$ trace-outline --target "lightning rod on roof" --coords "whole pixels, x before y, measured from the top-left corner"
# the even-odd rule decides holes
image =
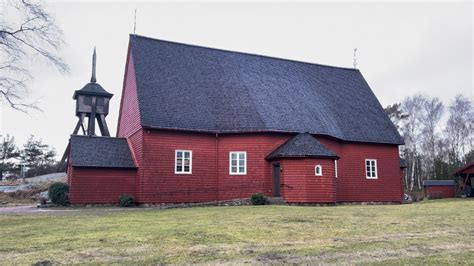
[[[353,65],[354,69],[357,69],[357,58],[356,56],[357,48],[354,48],[353,53]]]
[[[134,20],[134,28],[133,32],[135,35],[136,31],[136,18],[137,10],[135,7]]]

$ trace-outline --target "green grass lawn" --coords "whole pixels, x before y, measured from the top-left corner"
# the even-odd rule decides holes
[[[29,264],[41,261],[50,261],[54,263],[156,263],[273,263],[277,262],[298,263],[312,262],[317,263],[407,264],[446,264],[459,263],[468,264],[474,262],[474,200],[435,200],[407,205],[351,205],[331,207],[269,206],[208,207],[162,210],[150,209],[86,208],[26,214],[0,214],[0,264]]]

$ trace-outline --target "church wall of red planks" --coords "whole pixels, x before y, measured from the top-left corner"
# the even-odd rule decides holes
[[[122,169],[100,168],[91,168],[71,167],[67,174],[73,178],[69,178],[69,185],[70,189],[69,194],[70,202],[73,204],[97,204],[118,203],[120,195],[128,194],[134,197],[136,196],[135,185],[137,171],[134,169]]]

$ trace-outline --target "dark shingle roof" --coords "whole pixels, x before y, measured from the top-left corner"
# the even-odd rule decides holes
[[[126,139],[124,138],[101,137],[93,136],[86,136],[72,135],[70,141],[71,148],[70,153],[70,161],[72,166],[79,167],[93,167],[116,168],[136,168]]]
[[[163,41],[135,35],[130,35],[131,48],[136,77],[142,126],[152,128],[190,130],[225,133],[236,132],[286,132],[295,133],[308,132],[314,134],[329,135],[343,140],[395,144],[403,144],[402,139],[359,71],[355,69],[333,67],[202,47]]]
[[[424,180],[423,182],[423,186],[454,186],[455,184],[454,180]]]
[[[465,171],[471,167],[474,166],[474,161],[468,163],[462,167],[457,169],[450,174],[453,176],[463,174],[464,171],[464,174],[468,174]]]
[[[73,99],[76,99],[77,95],[77,94],[81,94],[98,95],[108,97],[112,97],[113,95],[105,90],[100,84],[93,82],[89,82],[91,83],[87,83],[82,89],[74,91]]]
[[[324,146],[318,141],[314,137],[307,133],[306,133],[296,135],[280,146],[267,156],[267,159],[281,158],[302,157],[337,157],[337,155],[333,152]]]

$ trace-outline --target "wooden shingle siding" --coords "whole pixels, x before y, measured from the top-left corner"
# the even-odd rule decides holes
[[[295,203],[334,202],[336,201],[336,194],[334,165],[334,161],[330,159],[319,159],[315,158],[297,159],[293,158],[285,159],[287,158],[280,160],[281,174],[281,181],[282,195],[287,202]],[[322,176],[315,176],[315,165],[321,165],[322,169]]]
[[[141,167],[143,152],[143,131],[140,120],[140,115],[138,101],[136,78],[132,53],[131,53],[129,47],[123,85],[118,125],[117,130],[117,137],[126,137],[129,143],[138,167],[139,167],[135,176],[134,185],[134,193],[137,201],[142,201],[141,194],[142,175],[143,171]]]
[[[396,145],[370,144],[340,142],[336,140],[317,136],[318,141],[336,153],[340,158],[338,162],[338,178],[335,177],[334,160],[327,158],[302,158],[296,159],[282,158],[272,161],[265,160],[266,156],[292,136],[287,134],[213,134],[191,133],[174,131],[140,130],[128,137],[139,166],[138,170],[86,168],[69,168],[69,179],[71,186],[71,199],[73,203],[113,203],[121,193],[133,193],[136,200],[142,203],[177,203],[219,201],[232,199],[247,198],[253,193],[260,192],[272,197],[273,184],[272,179],[272,162],[281,162],[281,189],[282,197],[289,202],[309,203],[314,202],[400,202],[403,193],[402,176],[399,165],[398,149]],[[229,155],[231,151],[247,151],[247,175],[229,175]],[[192,150],[192,174],[175,174],[174,170],[175,150]],[[368,158],[377,160],[378,179],[366,179],[365,162]],[[314,168],[319,163],[323,170],[323,176],[315,176]]]
[[[117,134],[118,137],[128,137],[135,133],[137,130],[141,130],[140,116],[137,91],[136,79],[133,61],[133,57],[130,51],[127,60],[126,70],[122,93]]]
[[[380,202],[400,202],[403,194],[402,177],[399,164],[399,154],[398,145],[373,144],[345,142],[341,142],[325,138],[317,138],[321,143],[332,150],[340,156],[340,160],[338,160],[338,177],[336,180],[336,193],[338,201],[355,202],[365,202],[369,201]],[[365,159],[377,159],[377,165],[378,179],[367,179],[365,169]]]
[[[91,168],[86,168],[72,167],[70,173],[74,177],[69,180],[70,190],[69,196],[71,204],[103,204],[107,203],[112,204],[118,204],[120,196],[124,194],[131,194],[135,199],[135,183],[137,171],[132,169]]]
[[[151,131],[146,130],[143,136],[144,142],[143,149],[141,173],[141,188],[142,200],[145,202],[168,203],[213,201],[216,197],[216,187],[217,181],[215,171],[215,139],[214,135],[179,133]],[[175,150],[179,149],[184,150],[192,150],[193,156],[192,174],[175,174],[174,170],[175,162]]]
[[[218,135],[169,131],[147,130],[143,133],[142,162],[139,173],[138,189],[141,193],[141,202],[157,203],[199,202],[245,198],[256,192],[261,192],[268,196],[272,196],[272,173],[271,162],[264,159],[268,154],[292,136],[284,134],[224,134]],[[338,162],[338,178],[334,178],[334,160],[313,158],[299,159],[280,159],[283,170],[280,182],[289,182],[298,187],[290,191],[282,185],[282,196],[290,202],[377,201],[400,201],[402,196],[402,180],[400,172],[397,146],[391,145],[351,143],[342,143],[330,139],[319,137],[319,141],[341,156]],[[174,174],[175,150],[193,150],[192,174]],[[247,151],[247,175],[229,175],[229,155],[230,151]],[[365,158],[377,159],[378,179],[370,180],[365,177]],[[314,176],[314,166],[319,163],[323,168],[323,177]]]
[[[218,164],[219,168],[219,200],[239,198],[249,198],[253,193],[260,192],[271,197],[272,193],[272,174],[271,163],[264,159],[265,157],[289,138],[289,135],[279,134],[233,134],[229,135],[219,135],[219,160]],[[247,151],[247,175],[229,175],[229,151]]]
[[[144,135],[145,144],[143,148],[142,181],[141,185],[144,202],[170,203],[175,202],[197,202],[245,198],[256,192],[262,192],[270,196],[272,191],[271,185],[272,181],[270,163],[264,159],[269,152],[286,140],[288,136],[280,135],[276,136],[268,135],[220,135],[216,138],[215,134],[201,134],[165,131],[147,131]],[[175,149],[192,150],[193,157],[192,162],[192,174],[174,174]],[[229,175],[229,155],[229,151],[247,151],[247,175]]]
[[[134,158],[135,158],[138,165],[137,166],[139,167],[141,163],[142,159],[143,145],[143,131],[144,130],[140,129],[136,131],[133,134],[128,137],[128,140],[130,144],[133,151]]]

